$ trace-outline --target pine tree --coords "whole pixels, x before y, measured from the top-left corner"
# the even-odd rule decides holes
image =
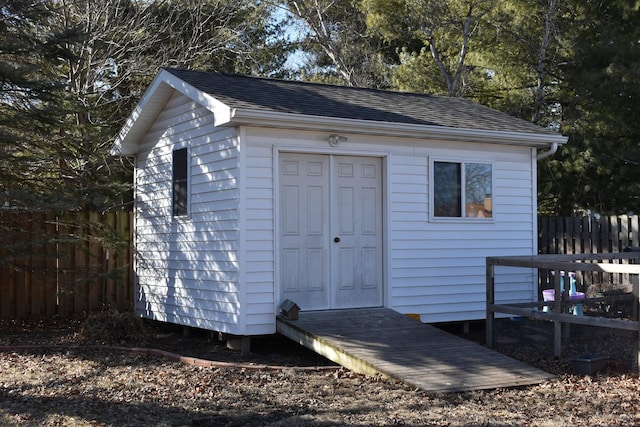
[[[97,210],[130,208],[131,167],[127,159],[110,157],[110,148],[115,135],[160,67],[165,66],[248,73],[275,73],[284,66],[287,50],[270,18],[272,6],[255,0],[157,0],[46,0],[33,2],[0,0],[1,32],[0,36],[1,76],[3,80],[1,106],[4,120],[0,123],[2,166],[0,206],[15,208],[55,210]]]
[[[573,48],[564,63],[564,78],[561,84],[564,131],[569,137],[569,144],[557,154],[540,167],[542,210],[564,214],[587,210],[603,214],[617,214],[640,211],[640,129],[637,118],[640,114],[640,15],[637,5],[623,0],[613,0],[606,2],[573,2],[575,31],[569,41]]]

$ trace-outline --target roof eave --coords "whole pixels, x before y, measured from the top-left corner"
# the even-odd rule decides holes
[[[560,134],[486,130],[428,125],[387,122],[285,113],[247,109],[232,109],[228,125],[257,125],[267,127],[313,130],[322,130],[333,133],[355,133],[380,136],[412,137],[436,139],[454,141],[479,142],[506,145],[518,145],[539,148],[546,148],[556,144],[561,145],[566,144],[568,138]]]

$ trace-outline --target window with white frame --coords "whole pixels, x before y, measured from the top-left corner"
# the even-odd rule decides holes
[[[187,148],[181,148],[173,151],[172,166],[173,170],[172,181],[172,212],[173,216],[186,216],[188,213],[188,157]]]
[[[444,161],[432,161],[432,181],[433,189],[432,194],[433,218],[493,218],[492,175],[492,165],[488,163]]]

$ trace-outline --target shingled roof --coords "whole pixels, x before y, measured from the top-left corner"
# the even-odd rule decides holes
[[[466,99],[341,86],[177,69],[164,68],[156,76],[115,139],[112,149],[113,155],[130,155],[138,152],[138,144],[172,95],[178,91],[213,112],[215,126],[240,126],[245,125],[287,129],[309,130],[393,137],[405,137],[526,146],[543,149],[549,147],[552,154],[559,145],[567,143],[567,138],[556,132],[508,115]]]
[[[447,127],[450,128],[516,132],[542,134],[558,134],[554,131],[541,127],[466,99],[341,86],[206,72],[167,68],[165,70],[197,89],[213,97],[233,109],[241,109],[371,121]]]

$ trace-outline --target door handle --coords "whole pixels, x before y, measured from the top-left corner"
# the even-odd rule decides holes
[[[335,243],[339,243],[341,241],[340,237],[335,237],[334,240]]]

